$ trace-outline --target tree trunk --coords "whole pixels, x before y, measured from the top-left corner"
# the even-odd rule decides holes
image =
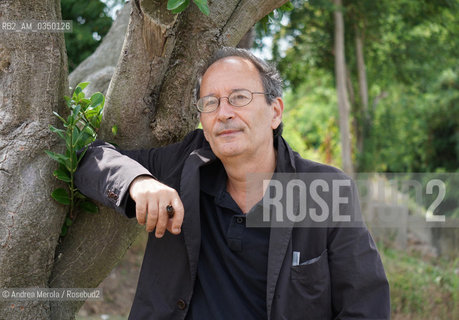
[[[346,64],[345,65],[346,83],[346,88],[348,96],[349,104],[351,106],[355,106],[356,104],[356,100],[353,85],[350,71]]]
[[[51,172],[58,167],[43,151],[62,148],[47,127],[51,124],[58,126],[57,119],[52,112],[56,111],[62,113],[63,95],[67,93],[67,60],[63,33],[29,32],[13,32],[1,31],[0,36],[0,265],[0,288],[47,287],[53,264],[55,252],[66,209],[51,200],[50,193],[58,184]],[[61,20],[60,0],[38,1],[10,0],[0,2],[1,19],[5,22],[40,20]],[[0,314],[2,319],[48,319],[50,315],[50,304],[46,301],[10,301],[0,300]]]
[[[368,105],[368,87],[366,75],[366,69],[363,50],[363,38],[362,33],[357,25],[355,25],[355,43],[357,63],[358,76],[360,99],[362,108],[361,113],[361,122],[359,126],[358,131],[356,131],[357,137],[357,147],[360,154],[363,152],[364,147],[365,129],[368,125],[369,120]]]
[[[350,107],[346,87],[346,67],[344,49],[344,26],[342,10],[343,9],[341,0],[333,0],[335,7],[334,15],[335,27],[335,38],[334,42],[335,60],[335,72],[337,91],[337,95],[340,119],[339,120],[342,154],[342,167],[345,172],[351,175],[353,174],[353,169],[351,155],[351,142],[349,120]]]
[[[1,97],[0,126],[0,245],[0,288],[37,287],[86,288],[97,286],[121,258],[140,230],[135,222],[102,207],[98,215],[80,213],[64,240],[58,246],[58,238],[66,210],[51,200],[50,193],[58,182],[52,177],[52,169],[57,166],[44,154],[43,150],[60,148],[48,128],[49,124],[58,125],[52,111],[63,113],[62,95],[67,94],[67,69],[63,37],[62,33],[12,33],[2,32],[0,52]],[[109,64],[119,59],[108,89],[100,138],[116,142],[121,148],[145,148],[177,141],[197,125],[197,111],[192,107],[194,85],[198,71],[218,47],[235,46],[256,21],[287,1],[255,0],[212,1],[210,5],[211,17],[204,16],[193,2],[182,14],[174,15],[166,10],[167,1],[136,0],[131,3],[132,9],[121,53],[112,50],[118,46],[107,41],[92,61],[85,61],[71,80],[73,85],[92,76],[91,70],[102,70]],[[52,302],[10,302],[1,300],[0,313],[6,319],[72,319],[84,301]],[[59,0],[40,2],[17,0],[0,3],[3,20],[53,20],[60,19]],[[111,136],[111,128],[115,123],[119,128],[117,136]],[[112,41],[120,41],[115,35]]]

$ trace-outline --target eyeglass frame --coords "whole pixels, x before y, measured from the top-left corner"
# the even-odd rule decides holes
[[[229,104],[232,106],[237,108],[246,106],[252,102],[254,93],[255,94],[272,95],[271,93],[263,92],[253,92],[247,89],[237,89],[230,93],[228,96],[218,97],[210,95],[200,98],[195,105],[199,112],[202,113],[209,113],[213,112],[218,109],[219,105],[220,107],[220,102],[222,98],[226,98]],[[250,93],[251,95],[251,99],[246,104],[238,106],[231,103],[229,97],[235,93],[241,91],[245,91]],[[201,111],[199,106],[199,102],[203,100],[202,99],[206,98],[210,98],[211,97],[217,99],[218,102],[214,110],[208,111]]]

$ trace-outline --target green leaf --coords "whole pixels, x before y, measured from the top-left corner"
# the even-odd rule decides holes
[[[68,230],[68,227],[64,224],[62,227],[60,236],[63,237],[67,234]]]
[[[260,23],[262,26],[265,34],[267,34],[268,30],[268,25],[267,27],[269,20],[269,18],[267,14],[266,16],[261,19],[260,22]]]
[[[81,137],[80,135],[80,131],[78,127],[76,126],[75,126],[72,131],[72,147],[75,148],[75,145],[76,147],[78,141]]]
[[[74,192],[74,198],[77,199],[87,199],[87,197],[82,194],[77,190]]]
[[[95,138],[96,133],[92,127],[90,125],[86,124],[82,131],[84,131],[87,135]]]
[[[90,144],[96,140],[91,136],[86,136],[88,137],[84,140],[82,144],[83,144],[83,147],[85,147],[89,145]]]
[[[279,22],[281,21],[284,14],[284,11],[280,10],[276,10],[276,13],[273,18],[274,21],[279,21]]]
[[[101,106],[99,107],[103,107],[105,100],[103,93],[97,92],[93,94],[90,99],[90,103],[89,107],[92,109]]]
[[[74,119],[77,119],[80,115],[81,109],[81,105],[77,105],[72,111],[72,112]]]
[[[66,217],[65,222],[65,226],[69,227],[70,226],[73,224],[73,220],[68,217]]]
[[[178,8],[183,5],[186,1],[187,0],[168,0],[167,7],[168,10],[174,10]]]
[[[93,128],[99,128],[100,126],[100,120],[98,116],[96,117],[91,118],[90,123]]]
[[[207,0],[193,0],[196,5],[198,6],[199,10],[207,16],[209,16],[210,12],[208,5]]]
[[[64,96],[64,100],[65,100],[68,107],[70,107],[72,103],[72,101],[70,97],[66,96]]]
[[[65,182],[71,182],[71,178],[69,173],[68,170],[64,169],[61,167],[53,172],[53,174],[56,178]]]
[[[62,154],[61,154],[46,150],[45,152],[49,157],[58,162],[61,164],[66,165],[66,161],[70,160],[70,158]]]
[[[50,125],[49,127],[50,131],[55,133],[59,135],[59,137],[61,137],[64,141],[66,138],[66,134],[65,136],[66,132],[64,130],[53,127],[55,126]]]
[[[65,205],[69,205],[70,203],[70,199],[68,193],[65,189],[61,188],[57,188],[52,192],[51,196],[58,202]]]
[[[189,4],[189,0],[169,0],[168,5],[169,7],[169,3],[172,2],[177,3],[181,3],[175,9],[171,9],[167,8],[172,11],[171,12],[175,14],[179,13],[183,11],[187,8]]]
[[[88,126],[84,128],[84,134],[82,137],[80,142],[78,143],[77,148],[78,150],[86,146],[94,141],[95,141],[96,135],[96,134],[93,129],[89,126]]]
[[[84,110],[88,107],[91,102],[89,99],[84,98],[80,100],[79,103],[81,106],[83,110]]]
[[[67,124],[67,121],[56,112],[53,111],[53,114],[57,117],[65,124]]]
[[[72,111],[71,115],[70,113],[67,119],[66,125],[65,125],[66,127],[74,125],[75,121],[75,119],[73,113]]]
[[[79,163],[84,156],[87,150],[87,148],[85,148],[79,155],[77,160],[77,164]]]
[[[118,132],[118,127],[119,126],[115,125],[111,127],[113,128],[111,129],[113,136],[116,136]]]
[[[94,129],[96,129],[100,128],[100,124],[102,119],[103,107],[101,104],[93,109],[88,108],[86,112],[85,113],[86,118],[90,121],[89,122]]]
[[[75,141],[73,146],[75,150],[78,150],[86,146],[86,145],[94,140],[92,133],[92,128],[91,130],[89,124],[86,124],[78,135],[77,139]]]
[[[76,101],[78,102],[84,99],[85,97],[85,96],[84,92],[79,92],[77,96]]]
[[[92,202],[88,200],[82,200],[78,205],[81,209],[89,213],[98,213],[99,211],[98,207]]]
[[[73,94],[75,96],[73,97],[78,97],[78,96],[87,86],[88,84],[89,86],[89,82],[81,82],[83,83],[79,83],[76,88]],[[79,98],[78,100],[80,100]]]
[[[279,10],[287,12],[285,11],[292,11],[294,9],[294,5],[290,2],[292,1],[289,1],[283,5],[279,8]]]
[[[89,108],[85,111],[85,115],[88,120],[90,120],[94,117],[98,116],[98,113],[99,115],[101,109],[97,108],[93,109],[89,109]]]
[[[81,82],[83,83],[79,83],[76,88],[81,88],[81,90],[84,90],[89,84],[89,82]]]

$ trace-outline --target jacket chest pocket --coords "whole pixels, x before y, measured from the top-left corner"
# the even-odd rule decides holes
[[[316,282],[321,280],[325,280],[329,279],[328,257],[327,250],[324,250],[321,255],[312,259],[302,262],[298,265],[291,267],[291,271],[290,276],[291,280],[301,281],[307,283],[311,283]]]
[[[331,288],[327,249],[321,255],[312,259],[305,261],[300,261],[299,265],[290,267],[290,281],[288,293],[288,299],[292,304],[289,309],[296,311],[287,319],[307,319],[322,320],[331,319]]]

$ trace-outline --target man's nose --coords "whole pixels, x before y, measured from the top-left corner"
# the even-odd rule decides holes
[[[218,114],[218,119],[222,121],[225,121],[233,118],[235,114],[234,109],[234,108],[229,102],[227,97],[221,97],[220,100],[219,106],[217,110]]]

